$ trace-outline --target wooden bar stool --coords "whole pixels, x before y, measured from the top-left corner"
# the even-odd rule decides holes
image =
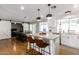
[[[43,55],[45,51],[45,49],[49,44],[43,41],[43,39],[39,40],[41,39],[35,39],[36,44],[39,48],[39,52],[41,53],[42,53],[42,48],[44,48]],[[41,52],[40,51],[41,48]]]

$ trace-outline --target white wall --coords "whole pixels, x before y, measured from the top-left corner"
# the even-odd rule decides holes
[[[11,38],[11,25],[10,21],[0,21],[0,41],[2,39]]]

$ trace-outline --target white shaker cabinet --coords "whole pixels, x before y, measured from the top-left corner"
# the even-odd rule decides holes
[[[77,42],[77,40],[76,36],[72,35],[69,35],[70,39],[69,37],[69,46],[72,47],[76,48],[77,44],[76,45]]]
[[[76,43],[79,50],[79,35],[77,35],[77,43]]]
[[[71,34],[62,34],[61,37],[61,44],[71,47],[79,49],[79,35]]]
[[[69,36],[64,34],[62,34],[61,37],[61,43],[64,45],[69,45]]]

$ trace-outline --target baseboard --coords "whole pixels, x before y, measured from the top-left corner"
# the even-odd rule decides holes
[[[12,38],[6,38],[4,39],[0,39],[1,40],[7,40]]]
[[[73,49],[78,49],[79,51],[79,48],[77,48],[70,46],[64,44],[60,44],[62,45]]]

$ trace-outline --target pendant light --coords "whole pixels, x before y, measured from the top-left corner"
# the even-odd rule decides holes
[[[51,4],[48,4],[49,10],[49,14],[46,15],[47,20],[48,19],[52,19],[52,14],[50,12],[50,8]]]
[[[71,13],[71,11],[66,11],[65,14],[70,15]]]
[[[35,19],[38,21],[42,21],[40,20],[41,18],[39,14],[40,10],[39,8],[37,9],[38,13],[38,17]]]
[[[0,21],[2,20],[1,18]]]

